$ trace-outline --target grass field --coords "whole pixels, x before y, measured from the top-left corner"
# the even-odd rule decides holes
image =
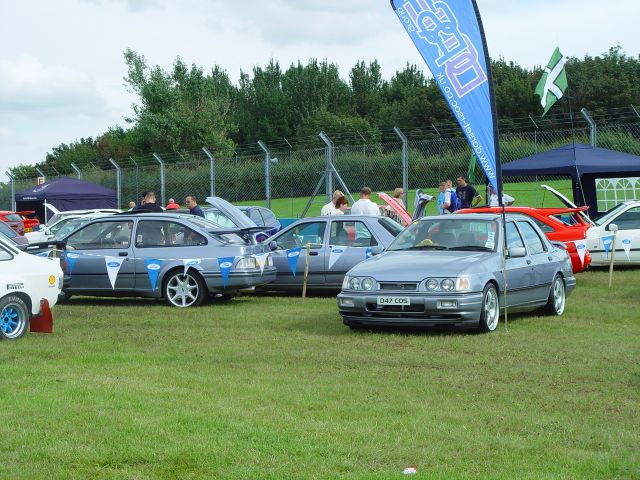
[[[0,478],[22,479],[305,478],[400,478],[404,467],[417,466],[416,478],[593,479],[640,478],[640,366],[638,362],[640,331],[637,308],[639,270],[615,271],[616,288],[607,289],[607,271],[586,272],[578,276],[578,285],[563,317],[510,316],[509,334],[502,324],[494,334],[480,335],[451,332],[352,332],[342,325],[333,298],[262,297],[248,296],[183,312],[150,300],[76,298],[55,308],[55,331],[52,335],[30,334],[18,342],[0,342],[0,400],[3,406],[0,415]]]
[[[573,198],[571,180],[546,180],[538,182],[530,182],[508,183],[504,185],[504,191],[515,198],[515,205],[519,206],[546,207],[565,207],[562,203],[558,201],[556,197],[540,188],[540,184],[546,184],[556,189],[570,199]],[[296,218],[303,212],[309,200],[309,197],[293,197],[289,198],[272,198],[271,209],[277,217]],[[324,195],[317,195],[306,216],[309,217],[319,215],[322,207],[326,202]],[[437,215],[436,201],[432,201],[427,205],[426,215]],[[266,206],[265,200],[234,202],[238,205],[255,205]],[[412,213],[415,194],[415,189],[409,192],[409,209]],[[438,188],[422,190],[427,193],[437,198]],[[385,203],[374,194],[371,199],[380,204]],[[477,187],[480,194],[485,196],[484,187]],[[352,191],[354,201],[358,198],[358,191]]]

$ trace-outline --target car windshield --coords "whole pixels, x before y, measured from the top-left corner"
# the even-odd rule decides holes
[[[220,228],[226,228],[221,225],[210,219],[205,216],[204,218],[195,216],[190,216],[192,217],[187,218],[187,221],[203,229]]]
[[[495,251],[497,245],[498,225],[495,220],[456,219],[444,216],[440,218],[427,218],[414,223],[405,230],[401,232],[387,250],[391,251],[412,250],[452,250],[485,251]]]
[[[17,236],[17,233],[12,229],[4,222],[0,222],[0,233],[4,234],[5,236],[9,238],[13,238]]]
[[[75,218],[64,221],[59,222],[51,228],[51,231],[54,235],[52,240],[61,240],[71,233],[92,220],[92,217],[86,217],[82,218]]]
[[[621,204],[606,212],[605,214],[594,221],[597,226],[603,225],[609,221],[624,209],[627,207],[623,204]]]

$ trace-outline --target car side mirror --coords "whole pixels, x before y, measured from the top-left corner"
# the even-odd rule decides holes
[[[605,229],[608,231],[614,232],[618,231],[618,226],[615,224],[611,223],[607,225]]]
[[[526,256],[526,249],[523,247],[513,247],[508,249],[509,257],[510,258],[521,258]]]
[[[52,235],[51,230],[49,229],[45,229],[44,234],[48,236],[51,235]]]
[[[276,241],[273,241],[269,242],[269,247],[271,251],[274,251],[278,249],[278,245]]]
[[[371,247],[371,252],[373,256],[381,254],[384,250],[384,247],[380,245],[375,246]]]

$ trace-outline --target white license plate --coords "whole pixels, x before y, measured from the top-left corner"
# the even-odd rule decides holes
[[[390,305],[410,305],[410,297],[385,296],[378,296],[377,299],[377,305],[381,306]]]

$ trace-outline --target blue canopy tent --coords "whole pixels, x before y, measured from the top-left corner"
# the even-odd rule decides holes
[[[44,222],[45,214],[44,202],[51,204],[61,211],[82,209],[105,208],[118,208],[116,192],[106,187],[82,180],[65,177],[57,179],[30,188],[15,194],[16,207],[17,211],[34,210]]]
[[[596,188],[596,178],[606,178],[640,176],[640,156],[582,144],[570,144],[561,147],[506,163],[502,167],[503,176],[566,176],[571,177],[573,185],[573,194],[576,205],[589,205],[589,215],[593,218],[598,216]]]

